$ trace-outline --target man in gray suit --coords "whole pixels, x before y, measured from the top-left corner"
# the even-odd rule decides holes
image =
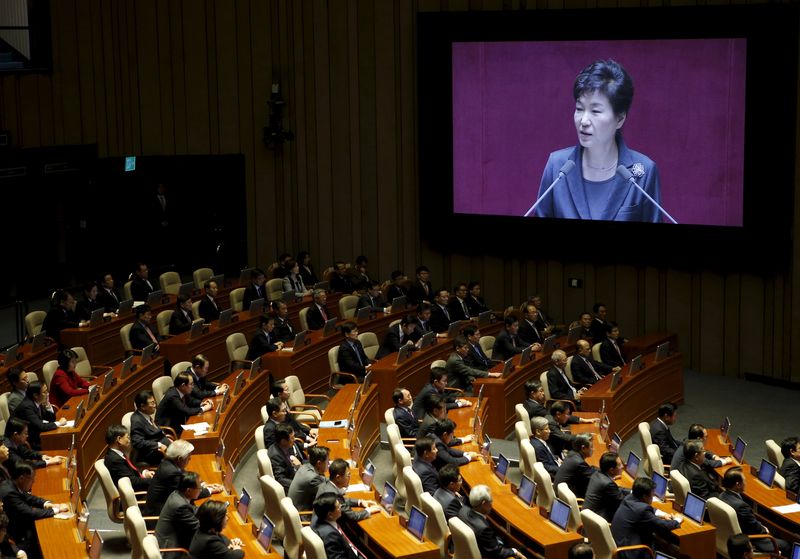
[[[469,345],[466,339],[462,336],[457,336],[453,343],[454,351],[447,360],[446,369],[450,387],[454,387],[468,392],[472,390],[472,385],[475,378],[490,377],[500,377],[503,373],[493,373],[471,367],[465,362],[465,357],[470,353]]]
[[[318,487],[326,481],[324,474],[327,468],[329,452],[329,448],[322,446],[316,446],[310,448],[308,452],[309,456],[309,461],[301,466],[297,471],[291,483],[287,496],[291,498],[297,509],[301,511],[306,511],[311,510],[313,504],[317,493]]]
[[[200,496],[201,484],[198,474],[187,470],[181,474],[177,489],[170,494],[163,506],[155,530],[155,534],[161,548],[173,548],[177,547],[189,549],[192,539],[199,527],[199,522],[196,516],[197,507],[192,503]],[[173,552],[164,556],[173,559],[188,557],[188,554]]]

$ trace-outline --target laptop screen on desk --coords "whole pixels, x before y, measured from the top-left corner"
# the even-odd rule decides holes
[[[684,515],[691,519],[699,524],[703,524],[703,519],[706,506],[706,500],[690,492],[687,495],[684,507]]]
[[[263,547],[267,551],[269,551],[273,530],[274,532],[274,524],[265,513],[262,519],[262,523],[258,535],[258,541]]]
[[[720,427],[720,433],[723,439],[727,439],[731,424],[729,417],[725,417]]]
[[[748,444],[739,437],[737,437],[732,454],[734,459],[740,464],[743,462],[743,458],[747,445]]]
[[[673,557],[660,552],[656,552],[655,557],[655,559],[674,559]]]
[[[769,487],[772,487],[777,469],[776,465],[764,459],[763,458],[759,468],[758,475],[758,479],[762,482]]]
[[[409,532],[422,542],[424,538],[424,531],[427,520],[427,515],[421,511],[418,507],[412,506],[407,524],[407,528]]]
[[[498,461],[496,466],[495,473],[498,478],[501,482],[505,481],[507,471],[509,463],[508,459],[501,453],[498,458]]]
[[[793,546],[791,555],[791,559],[800,559],[800,543],[794,543]]]
[[[517,495],[523,502],[531,507],[535,496],[536,484],[531,478],[523,474],[520,483]]]
[[[249,492],[243,487],[237,506],[237,511],[241,519],[245,522],[247,521],[248,510],[251,498]]]
[[[637,477],[640,461],[640,459],[635,453],[631,451],[628,457],[625,468],[626,472],[633,478]]]
[[[654,495],[661,501],[664,503],[667,489],[667,478],[657,472],[653,472],[652,479],[655,484]]]
[[[567,503],[559,499],[555,499],[550,512],[549,519],[552,522],[561,529],[566,531],[570,515],[570,508]]]
[[[396,495],[397,491],[395,487],[389,482],[385,482],[383,495],[382,496],[381,502],[385,507],[393,505]]]

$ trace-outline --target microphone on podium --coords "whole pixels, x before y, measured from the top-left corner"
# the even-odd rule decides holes
[[[630,183],[643,193],[645,197],[653,203],[674,225],[679,223],[655,200],[637,183],[631,171],[623,165],[619,165],[616,171],[619,176]]]
[[[545,191],[535,202],[524,215],[523,217],[529,217],[534,212],[537,207],[545,198],[560,180],[570,173],[575,166],[574,160],[567,160],[558,172],[558,175]]]

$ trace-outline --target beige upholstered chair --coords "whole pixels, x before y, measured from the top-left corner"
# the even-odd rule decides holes
[[[197,299],[199,300],[193,302],[192,305],[192,314],[195,319],[200,318],[200,311],[199,313],[200,305],[203,299]]]
[[[113,367],[101,366],[93,366],[89,360],[86,352],[84,348],[80,346],[77,346],[70,349],[77,354],[77,360],[75,370],[79,376],[85,379],[91,379],[104,374],[113,370]]]
[[[0,395],[0,418],[5,421],[9,421],[8,420],[10,416],[10,412],[8,406],[8,397],[10,394],[10,392],[5,392]]]
[[[600,349],[601,343],[595,343],[592,347],[592,357],[595,361],[602,362],[602,360],[600,354]]]
[[[493,347],[496,338],[493,336],[482,336],[479,341],[479,345],[488,358],[492,359]]]
[[[234,370],[235,366],[250,367],[252,362],[246,359],[247,354],[249,350],[249,345],[243,333],[239,332],[228,335],[226,339],[226,347],[229,360],[228,372]]]
[[[117,485],[120,496],[122,510],[126,510],[131,507],[141,508],[139,507],[147,501],[143,498],[147,492],[140,492],[139,496],[143,499],[138,499],[137,495],[132,486],[130,478],[125,477],[121,477],[118,482]],[[158,517],[152,517],[156,519]]]
[[[266,284],[266,292],[268,301],[273,301],[281,299],[283,292],[283,278],[275,278],[267,281]]]
[[[329,387],[334,390],[341,389],[342,386],[339,381],[339,377],[346,376],[344,377],[349,377],[351,382],[356,383],[358,382],[357,377],[353,374],[340,371],[338,363],[338,358],[339,346],[337,345],[328,350],[328,360],[330,372]]]
[[[565,373],[570,382],[570,383],[575,384],[575,382],[572,374],[571,367],[572,361],[574,356],[570,356],[567,358],[567,362],[565,368]]]
[[[339,314],[342,319],[352,319],[355,315],[359,297],[352,295],[343,295],[338,302]]]
[[[515,404],[515,413],[519,421],[523,422],[527,427],[528,433],[530,437],[531,432],[530,423],[530,417],[528,413],[523,404]]]
[[[680,471],[676,470],[670,472],[671,487],[675,495],[675,503],[682,508],[684,504],[687,496],[690,491],[690,484]]]
[[[286,497],[280,501],[280,507],[284,525],[284,538],[283,545],[286,559],[303,559],[305,556],[302,545],[302,524],[299,513],[290,498]]]
[[[191,367],[191,361],[182,361],[177,363],[171,367],[171,377],[174,379],[179,373],[187,371],[187,369]]]
[[[130,331],[134,323],[129,323],[122,326],[119,331],[120,335],[121,342],[126,356],[127,356],[133,353],[140,353],[140,350],[133,349],[130,339]]]
[[[180,548],[164,548],[158,549],[157,539],[155,543],[156,549],[152,548],[152,540],[147,540],[152,537],[154,541],[156,537],[148,534],[144,518],[142,516],[138,506],[134,506],[126,508],[124,522],[125,526],[125,530],[131,546],[131,559],[150,559],[145,554],[144,541],[151,541],[148,545],[149,553],[157,553],[159,554],[174,551],[178,551],[188,554],[188,550]]]
[[[299,421],[317,423],[325,412],[319,406],[308,403],[307,398],[321,399],[327,401],[331,400],[327,394],[317,393],[305,393],[297,375],[290,375],[284,378],[287,385],[290,395],[287,402],[291,410],[301,412],[296,419]]]
[[[398,441],[410,451],[414,446],[416,439],[414,438],[401,438],[399,428],[396,424],[394,416],[394,408],[388,408],[384,413],[384,419],[387,426],[387,433],[390,439],[390,444],[393,444]],[[396,436],[397,441],[392,439]]]
[[[204,283],[214,277],[214,271],[210,268],[199,268],[193,271],[193,279],[195,286],[197,290],[204,288]],[[195,316],[199,316],[196,313]]]
[[[400,324],[402,320],[403,319],[397,319],[390,322],[389,327],[389,329],[391,329]]]
[[[654,556],[653,551],[648,547],[644,545],[635,545],[631,546],[617,547],[612,535],[609,524],[603,517],[588,509],[583,509],[580,514],[582,518],[585,534],[591,543],[596,559],[613,559],[617,557],[619,553],[623,551],[642,550],[651,558]]]
[[[716,549],[718,554],[727,559],[729,559],[727,548],[727,541],[730,536],[742,533],[736,512],[730,505],[715,497],[712,497],[708,499],[706,504],[711,523],[716,530]],[[760,539],[767,539],[771,541],[776,556],[779,551],[774,537],[768,534],[748,535],[751,540]],[[755,553],[754,557],[770,557],[771,555],[767,553]]]
[[[411,466],[405,466],[403,469],[403,479],[406,491],[406,501],[405,508],[406,514],[409,514],[413,505],[421,509],[419,496],[423,491],[422,482],[417,473],[413,470]]]
[[[174,312],[173,308],[161,311],[157,314],[156,319],[157,327],[159,335],[163,338],[170,335],[169,325],[170,327],[170,321]]]
[[[161,400],[170,387],[174,386],[174,382],[171,377],[161,376],[153,381],[152,386],[152,391],[157,405]]]
[[[176,272],[172,271],[162,273],[159,277],[159,283],[163,293],[173,295],[178,295],[181,283],[180,275]]]
[[[770,439],[765,441],[767,457],[769,461],[776,465],[780,467],[784,459],[780,447],[774,440]]]
[[[153,535],[147,535],[142,541],[142,548],[144,559],[162,559],[162,555],[160,550],[158,546],[157,538]]]
[[[257,450],[267,450],[265,443],[263,431],[263,425],[258,425],[254,430],[254,437]]]
[[[658,445],[652,444],[648,445],[646,454],[648,463],[651,469],[647,476],[651,477],[654,471],[666,477],[669,475],[665,472],[665,468],[661,457]]]
[[[123,300],[128,300],[132,299],[132,292],[131,290],[132,280],[127,280],[123,285]]]
[[[380,347],[380,344],[376,334],[372,332],[359,333],[358,338],[362,345],[365,353],[370,360],[374,359]]]
[[[540,378],[540,382],[544,391],[546,400],[548,402],[552,399],[547,378],[547,371],[541,373]]]
[[[558,484],[557,488],[558,492],[558,497],[570,506],[570,515],[567,527],[568,531],[578,531],[582,526],[582,520],[580,514],[580,506],[574,493],[565,482],[563,482]]]
[[[230,308],[235,312],[242,312],[243,308],[243,300],[244,296],[245,288],[238,288],[231,290],[229,296],[230,304]]]
[[[481,555],[477,543],[474,531],[465,523],[457,517],[451,517],[448,523],[454,547],[453,559],[481,559]]]
[[[393,450],[397,464],[398,475],[394,484],[399,497],[403,500],[407,499],[405,481],[403,473],[403,468],[411,466],[411,456],[408,450],[401,444],[398,443],[393,446]]]
[[[448,551],[450,537],[450,533],[441,504],[430,494],[423,491],[419,496],[421,509],[428,517],[424,534],[426,538],[430,540],[439,547],[441,559],[449,559]]]
[[[537,461],[535,451],[529,439],[525,440],[522,440],[520,444],[520,466],[521,472],[529,477],[529,478],[534,479],[534,465]]]
[[[308,330],[308,324],[307,320],[308,306],[299,311],[299,315],[298,316],[301,330],[306,331]]]
[[[114,484],[110,474],[102,459],[95,462],[95,468],[106,503],[108,517],[113,522],[119,524],[123,523],[124,514],[121,506],[120,495],[118,489]]]
[[[319,537],[309,526],[305,526],[301,530],[304,551],[307,559],[327,559],[323,543]]]
[[[272,476],[266,475],[262,475],[259,480],[264,501],[264,513],[274,522],[273,539],[282,540],[284,536],[284,522],[280,507],[280,501],[286,497],[283,486],[275,480]]]
[[[549,511],[554,501],[555,497],[552,481],[549,474],[545,469],[543,464],[537,462],[533,464],[533,478],[537,485],[536,498],[536,505]]]
[[[45,311],[32,311],[26,315],[24,320],[28,337],[32,338],[41,332],[42,325],[47,314]]]
[[[524,440],[530,439],[530,424],[526,425],[524,421],[517,421],[514,425],[515,436],[518,446]]]
[[[53,376],[58,368],[58,362],[55,360],[50,360],[43,365],[42,370],[45,384],[49,387],[51,386]]]
[[[268,455],[268,449],[258,449],[256,453],[259,476],[267,475],[274,478],[274,475],[270,459]],[[263,439],[263,427],[262,429],[262,441]]]
[[[649,423],[645,422],[638,423],[638,434],[641,450],[642,461],[640,465],[648,478],[652,475],[652,468],[648,461],[647,448],[650,444],[653,444],[650,432]]]

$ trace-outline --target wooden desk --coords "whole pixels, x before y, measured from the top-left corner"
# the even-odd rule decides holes
[[[358,527],[363,533],[361,540],[361,549],[367,552],[367,557],[407,559],[438,559],[440,555],[439,547],[429,540],[421,542],[416,539],[405,529],[400,526],[399,516],[389,516],[384,513],[380,513],[358,522]]]
[[[48,559],[84,559],[88,557],[85,544],[80,538],[77,528],[77,521],[75,517],[65,520],[50,518],[36,520],[35,525],[44,557]],[[69,490],[66,484],[66,464],[62,464],[50,466],[36,470],[36,478],[32,490],[33,494],[56,503],[68,503],[70,499]],[[62,450],[53,454],[66,455],[66,451]]]
[[[20,349],[23,355],[21,359],[15,363],[10,367],[4,366],[0,366],[0,393],[11,391],[11,387],[7,380],[6,375],[10,368],[16,368],[22,371],[36,371],[40,380],[44,380],[41,371],[44,364],[51,360],[55,360],[57,356],[57,344],[51,342],[50,344],[40,349],[36,352],[32,352],[32,344],[24,344]]]
[[[122,417],[126,412],[134,410],[134,397],[141,390],[152,390],[152,382],[163,374],[163,358],[156,358],[131,373],[126,379],[119,381],[121,363],[115,367],[115,383],[107,393],[101,395],[98,403],[91,409],[87,411],[85,416],[77,428],[63,428],[41,433],[43,450],[68,448],[74,434],[76,441],[76,454],[78,465],[78,474],[85,488],[89,488],[95,477],[94,462],[104,456],[106,451],[105,434],[107,426],[114,423],[121,423]],[[62,408],[56,416],[70,420],[74,419],[75,410],[79,402],[86,399],[86,395],[71,398],[67,403],[68,409]],[[102,382],[103,376],[93,381],[97,384]],[[138,365],[140,357],[135,357],[133,362]]]
[[[68,347],[83,346],[89,359],[94,365],[112,365],[121,361],[124,357],[124,350],[119,332],[120,328],[136,321],[135,308],[130,313],[105,321],[96,327],[71,328],[63,329],[60,334],[62,343]],[[168,302],[152,307],[152,320],[151,324],[153,331],[157,333],[156,322],[156,316],[161,311],[175,308],[177,297],[173,295],[168,295]]]
[[[368,389],[366,394],[361,396],[359,404],[354,413],[354,437],[360,440],[362,445],[358,467],[370,456],[378,444],[380,436],[380,423],[382,419],[382,414],[378,407],[378,388],[373,382]],[[339,458],[347,460],[351,459],[351,451],[349,446],[350,436],[347,428],[320,428],[318,435],[319,444],[330,448],[330,461]],[[347,419],[354,400],[356,390],[359,385],[348,384],[336,393],[325,410],[325,418],[329,420]]]
[[[629,361],[638,355],[643,355],[654,352],[659,345],[668,341],[670,353],[675,353],[678,349],[678,345],[677,334],[666,331],[656,331],[632,339],[622,346],[623,353],[627,361]]]
[[[608,375],[589,388],[582,397],[582,409],[586,411],[599,411],[605,401],[605,410],[611,421],[611,432],[617,432],[624,439],[635,433],[640,422],[649,421],[661,403],[666,402],[682,403],[684,395],[683,384],[683,368],[681,354],[676,353],[657,363],[653,362],[655,355],[651,353],[644,356],[645,369],[632,376],[629,371],[629,364],[623,368],[621,382],[615,391],[611,391],[612,375]]]

